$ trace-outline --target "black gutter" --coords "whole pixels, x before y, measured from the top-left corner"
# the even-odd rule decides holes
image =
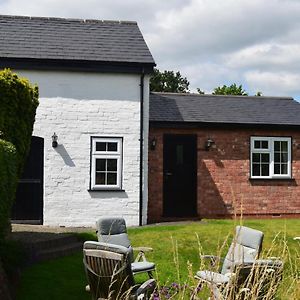
[[[151,121],[150,119],[149,124],[150,128],[176,128],[180,129],[191,128],[201,128],[232,129],[265,129],[288,130],[300,130],[300,125],[294,124],[275,124],[243,123],[233,123],[201,122],[187,122],[177,121],[179,122],[173,121]]]
[[[143,204],[143,155],[144,135],[143,131],[144,129],[144,81],[145,71],[143,67],[141,74],[140,83],[140,170],[139,197],[139,226],[142,226]]]
[[[115,73],[140,73],[142,67],[143,69],[143,73],[152,73],[153,71],[154,63],[112,61],[97,61],[91,60],[69,59],[48,59],[26,58],[6,58],[0,57],[0,68],[22,69],[27,70],[39,70],[72,71],[92,72]]]

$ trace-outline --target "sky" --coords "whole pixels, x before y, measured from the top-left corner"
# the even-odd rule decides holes
[[[0,14],[18,15],[113,20],[128,20],[137,21],[147,43],[159,69],[178,71],[189,80],[191,92],[199,88],[209,94],[215,87],[225,84],[229,85],[233,83],[242,84],[245,90],[251,95],[259,91],[265,96],[291,96],[300,101],[300,0],[169,0],[26,0],[0,0]]]

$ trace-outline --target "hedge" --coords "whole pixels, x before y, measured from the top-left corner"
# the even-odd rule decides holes
[[[16,149],[12,143],[5,141],[0,139],[0,193],[0,243],[6,234],[9,227],[9,220],[11,212],[11,209],[15,196],[18,175],[17,174],[17,156]]]
[[[27,79],[20,78],[8,69],[0,71],[0,138],[10,142],[15,146],[17,152],[18,170],[18,174],[21,175],[24,163],[29,150],[34,121],[35,121],[35,115],[38,104],[38,90],[37,86],[32,86]]]

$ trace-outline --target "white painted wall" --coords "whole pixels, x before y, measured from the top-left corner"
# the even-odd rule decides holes
[[[21,75],[28,78],[33,83],[37,83],[40,91],[40,104],[37,111],[33,134],[44,138],[45,145],[44,190],[44,224],[56,226],[94,226],[97,219],[101,216],[123,216],[129,226],[139,224],[139,168],[140,110],[140,74],[107,74],[43,71],[16,71]],[[117,191],[89,192],[90,172],[90,136],[116,136],[124,138],[123,177],[122,187],[125,192]],[[148,120],[149,110],[149,77],[145,78],[145,114],[144,125],[145,129],[144,168],[144,185],[143,222],[146,223],[147,203]],[[58,136],[58,147],[53,149],[51,137],[54,131]]]

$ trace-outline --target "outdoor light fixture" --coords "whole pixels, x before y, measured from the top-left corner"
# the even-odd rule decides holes
[[[205,143],[205,147],[206,151],[210,151],[208,150],[215,144],[214,140],[213,140],[210,138],[209,137]]]
[[[152,138],[154,139],[151,139],[150,145],[150,149],[153,150],[155,150],[156,146],[156,138]]]
[[[55,148],[58,146],[58,141],[57,143],[58,137],[54,131],[54,134],[52,136],[52,147]]]

